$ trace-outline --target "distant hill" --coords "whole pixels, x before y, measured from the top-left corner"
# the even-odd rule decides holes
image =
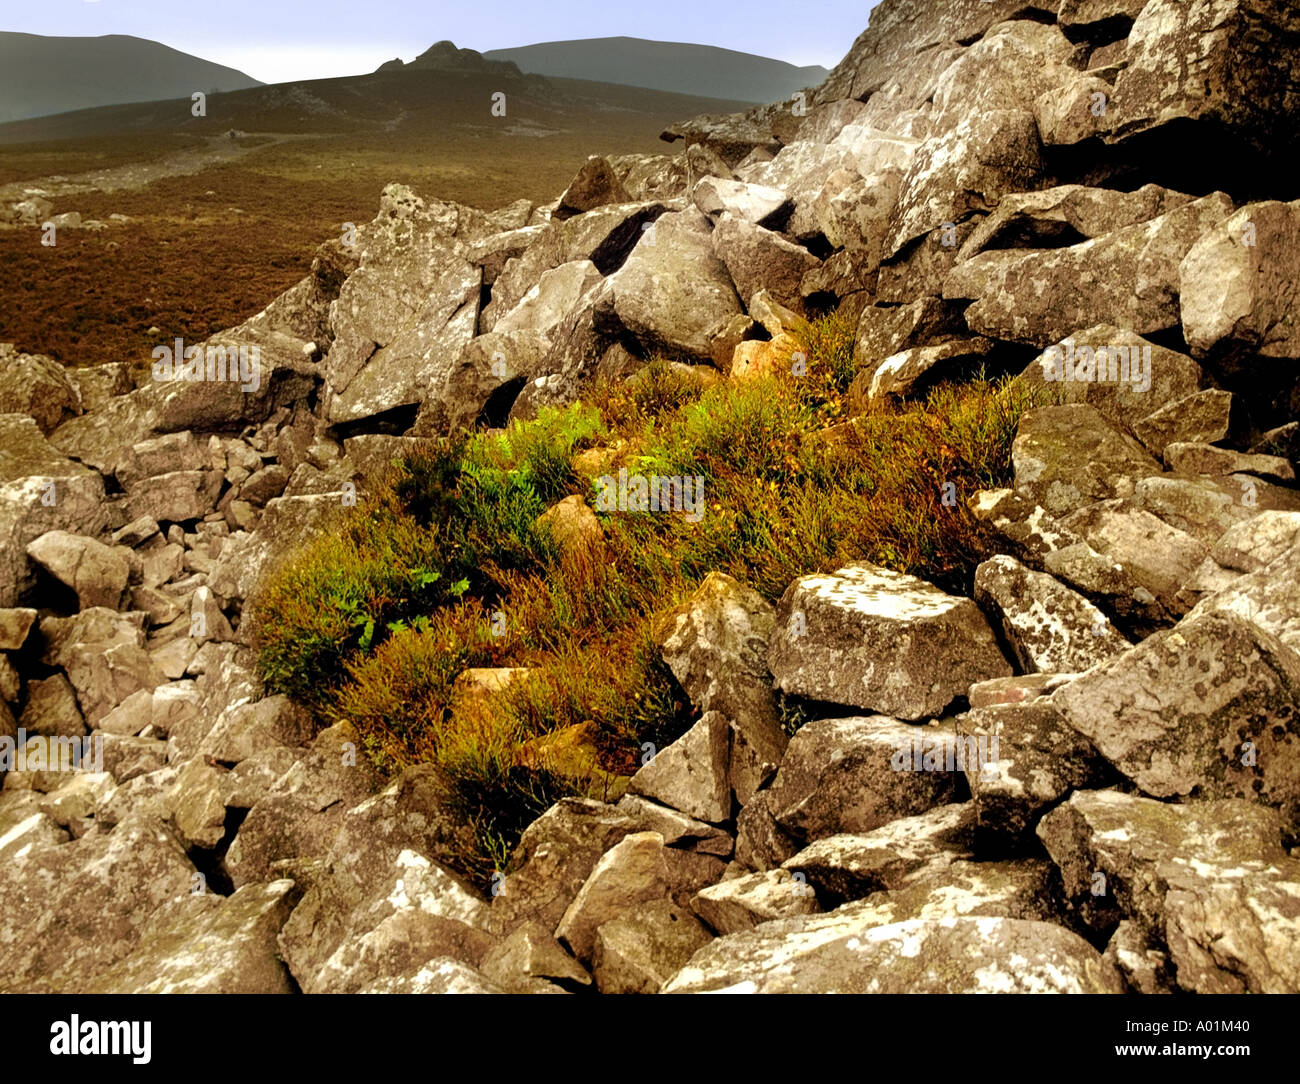
[[[555,77],[583,79],[757,103],[780,101],[799,90],[820,84],[830,72],[819,65],[800,67],[778,60],[711,46],[657,41],[628,37],[609,37],[544,43],[483,52],[485,59],[514,61],[522,71]]]
[[[64,37],[0,31],[0,122],[10,121],[99,106],[189,97],[194,91],[231,91],[264,85],[238,70],[215,64],[152,41],[131,36]]]

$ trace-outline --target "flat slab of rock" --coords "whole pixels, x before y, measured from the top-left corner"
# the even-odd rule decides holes
[[[776,628],[766,657],[778,689],[800,696],[849,705],[910,720],[939,714],[975,682],[1012,674],[987,621],[974,601],[949,595],[925,581],[872,565],[852,565],[830,574],[802,576],[786,590],[777,609]]]
[[[954,803],[914,816],[900,818],[866,834],[841,834],[817,840],[784,863],[783,868],[800,874],[825,897],[841,900],[860,898],[872,893],[897,887],[919,870],[931,870],[972,857],[976,814],[972,803]]]
[[[916,919],[880,926],[856,917],[818,917],[778,922],[716,940],[703,948],[664,988],[665,993],[702,992],[805,993],[1122,993],[1125,985],[1117,972],[1084,939],[1060,926],[1042,922],[994,917]]]

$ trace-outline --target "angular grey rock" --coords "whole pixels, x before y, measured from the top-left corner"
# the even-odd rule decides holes
[[[125,959],[95,976],[86,992],[117,994],[287,994],[295,991],[277,952],[276,937],[299,895],[293,881],[283,879],[263,884],[249,885],[224,898],[208,891],[181,897],[155,911],[141,933],[139,946]]]
[[[839,834],[818,839],[783,863],[782,868],[800,875],[827,899],[838,900],[861,898],[875,892],[897,888],[920,870],[931,872],[959,860],[972,859],[977,815],[971,802],[940,805],[917,815],[900,817],[868,832]]]
[[[1075,330],[1111,321],[1141,335],[1175,326],[1179,320],[1179,264],[1204,231],[1233,212],[1231,199],[1217,192],[1144,222],[1069,247],[1044,250],[987,251],[957,265],[944,282],[943,297],[951,299],[966,298],[974,302],[966,311],[967,323],[976,333],[1045,347],[1059,342]],[[1082,279],[1093,284],[1085,291],[1077,287]],[[1022,288],[1029,280],[1035,284],[1032,290]]]
[[[617,916],[601,925],[597,931],[592,961],[592,971],[601,994],[654,994],[683,967],[696,951],[712,939],[710,934],[688,910],[665,898],[642,903],[629,913]]]
[[[705,822],[721,823],[731,818],[731,789],[729,777],[730,749],[730,729],[728,721],[720,712],[712,711],[707,713],[679,739],[660,751],[633,776],[628,788],[630,793],[644,795]]]
[[[1049,514],[1060,516],[1099,500],[1131,496],[1140,478],[1161,474],[1161,466],[1133,439],[1108,422],[1095,408],[1084,403],[1034,408],[1023,415],[1012,449],[1016,491],[1042,505]]]
[[[1288,817],[1300,816],[1300,789],[1291,762],[1300,720],[1300,655],[1265,630],[1233,614],[1221,612],[1186,618],[1170,631],[1156,634],[1118,658],[1085,674],[1052,695],[1051,702],[1069,725],[1087,737],[1114,766],[1152,797],[1194,796],[1202,800],[1243,796],[1282,809]]]
[[[159,907],[190,892],[194,870],[177,840],[155,819],[140,815],[122,822],[110,834],[94,831],[67,845],[36,850],[24,860],[0,865],[0,893],[11,903],[0,920],[0,989],[11,992],[73,992],[85,989],[94,975],[129,955],[138,944],[146,922]]]
[[[637,832],[626,837],[598,859],[587,879],[564,913],[555,931],[556,936],[582,963],[592,960],[599,930],[604,924],[641,904],[669,898],[683,908],[688,908],[690,899],[702,888],[721,878],[724,866],[720,859],[666,847],[662,836],[654,832]]]
[[[787,306],[797,308],[802,306],[801,283],[805,275],[817,267],[821,261],[806,249],[787,240],[779,234],[735,215],[723,213],[712,233],[712,250],[725,265],[740,297],[749,298],[762,289]]]
[[[695,185],[691,193],[693,204],[706,214],[712,216],[728,213],[746,221],[771,228],[773,220],[790,205],[786,193],[776,188],[717,177],[703,177]]]
[[[692,910],[719,936],[753,928],[767,921],[817,913],[821,910],[812,887],[805,878],[796,878],[786,869],[776,869],[732,878],[701,890],[691,901]]]
[[[949,595],[920,579],[868,564],[852,565],[831,574],[802,576],[787,589],[777,608],[776,627],[766,658],[778,688],[788,693],[913,719],[939,714],[975,682],[1012,673],[983,615],[973,601]]]
[[[87,609],[99,606],[115,609],[121,605],[128,585],[130,567],[124,547],[110,547],[93,539],[63,531],[51,531],[40,536],[27,545],[28,556],[61,582],[74,591],[82,608]]]
[[[1280,839],[1283,826],[1276,813],[1248,802],[1233,800],[1177,805],[1111,791],[1078,792],[1042,820],[1037,833],[1061,871],[1066,891],[1076,902],[1077,913],[1097,929],[1107,929],[1119,918],[1127,917],[1160,949],[1168,952],[1179,990],[1202,993],[1292,993],[1300,988],[1300,975],[1292,948],[1299,933],[1297,900],[1300,890],[1300,861],[1287,855]]]
[[[0,343],[0,414],[28,415],[35,422],[42,434],[48,435],[64,421],[82,413],[82,401],[78,390],[71,381],[63,366],[46,355],[21,353],[10,343]]]
[[[1080,672],[1122,653],[1131,646],[1096,606],[1047,574],[1030,570],[1010,556],[1000,555],[982,563],[976,570],[974,598],[997,620],[1022,669],[1027,672]]]
[[[737,801],[742,805],[774,774],[789,740],[781,729],[765,655],[774,627],[774,610],[758,593],[723,573],[710,572],[687,603],[657,617],[651,630],[665,661],[697,709],[704,713],[719,712],[731,722],[734,732],[729,773]]]
[[[1115,774],[1091,742],[1069,722],[1047,697],[1026,702],[997,704],[974,709],[957,721],[959,738],[991,754],[990,759],[975,764],[967,757],[966,778],[973,798],[979,847],[1003,851],[1021,849],[1042,814],[1075,789],[1105,786]]]
[[[600,206],[630,202],[630,197],[619,180],[609,161],[600,155],[589,156],[560,198],[558,207],[553,213],[553,218],[559,220],[567,219]]]
[[[1118,973],[1080,936],[1051,923],[993,917],[914,919],[882,926],[837,912],[832,915],[782,921],[713,941],[698,952],[664,988],[665,993],[705,992],[806,993],[1121,993],[1125,987]]]
[[[919,813],[952,801],[955,795],[955,771],[911,771],[912,749],[926,738],[936,740],[943,733],[932,728],[919,727],[882,716],[811,721],[795,734],[765,800],[774,819],[793,835],[808,842],[837,833],[866,833],[897,819]]]
[[[620,269],[611,278],[614,308],[619,320],[648,350],[657,348],[680,355],[709,358],[711,342],[731,317],[743,311],[725,263],[714,254],[709,221],[703,213],[693,208],[661,216],[641,239]]]

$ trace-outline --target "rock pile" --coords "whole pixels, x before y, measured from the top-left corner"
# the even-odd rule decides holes
[[[1300,126],[1300,11],[1283,0],[1050,0],[883,0],[850,53],[808,100],[675,125],[682,154],[591,158],[555,203],[482,212],[390,186],[354,246],[325,245],[308,276],[257,316],[202,346],[258,349],[258,379],[131,383],[121,365],[75,370],[0,346],[0,768],[0,989],[138,991],[1300,991],[1300,498],[1293,468],[1300,446],[1300,296],[1295,285],[1300,199],[1275,157]],[[439,808],[431,769],[415,767],[383,786],[345,723],[316,734],[302,709],[259,685],[242,607],[276,557],[314,534],[415,437],[524,417],[579,397],[597,375],[629,376],[654,352],[733,381],[770,364],[792,317],[836,307],[857,317],[855,402],[911,395],[979,358],[1046,396],[1020,423],[1010,488],[962,495],[1003,544],[961,598],[883,568],[860,564],[792,582],[776,606],[718,572],[655,627],[661,653],[701,717],[639,771],[616,802],[566,798],[533,823],[487,897],[441,864],[461,828]],[[819,702],[819,716],[790,737],[778,724],[778,693]],[[95,771],[60,771],[87,738]]]

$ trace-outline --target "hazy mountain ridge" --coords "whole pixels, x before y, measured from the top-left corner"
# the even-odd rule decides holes
[[[36,117],[95,106],[187,97],[196,91],[229,91],[265,85],[242,72],[187,54],[157,42],[126,35],[107,35],[96,37],[59,37],[0,31],[0,122]]]
[[[485,59],[514,61],[522,70],[548,76],[578,78],[752,102],[767,102],[785,99],[798,90],[818,85],[830,72],[818,65],[799,67],[783,61],[713,46],[625,37],[609,37],[541,43],[483,52]]]

